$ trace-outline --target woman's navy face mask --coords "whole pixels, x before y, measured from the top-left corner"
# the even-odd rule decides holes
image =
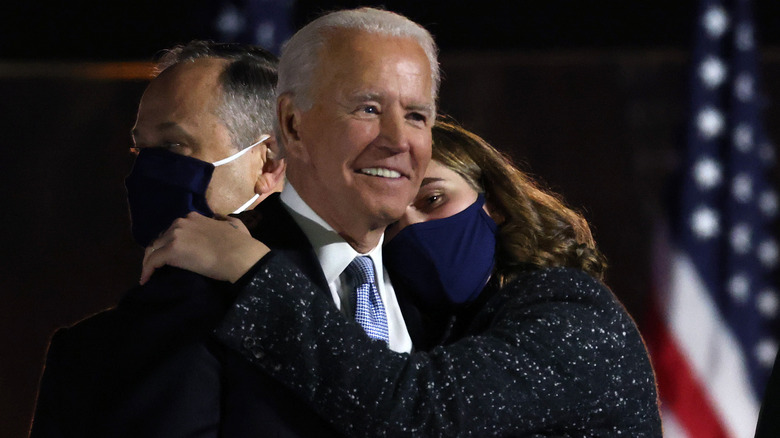
[[[491,276],[494,265],[497,225],[483,208],[485,196],[479,195],[478,200],[462,211],[450,217],[412,224],[402,229],[383,249],[384,262],[394,277],[399,278],[412,288],[425,304],[434,307],[445,307],[471,302],[477,297]]]
[[[477,193],[460,175],[439,163],[432,161],[417,197],[401,220],[389,228],[387,235],[388,240],[383,250],[384,263],[393,276],[412,288],[414,292],[427,306],[447,306],[467,303],[477,297],[491,276],[494,266],[497,225],[484,208],[485,198]]]

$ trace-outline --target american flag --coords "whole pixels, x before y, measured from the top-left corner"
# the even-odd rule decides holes
[[[673,225],[668,233],[660,232],[656,261],[655,307],[645,334],[657,374],[666,437],[753,437],[763,392],[778,349],[777,315],[780,308],[775,272],[778,261],[778,246],[773,234],[779,201],[770,181],[770,172],[775,160],[773,146],[766,137],[761,118],[762,97],[759,92],[758,58],[750,0],[701,0],[695,24],[696,32],[691,65],[691,108],[684,167]]]
[[[218,11],[214,23],[219,40],[223,42],[237,42],[251,44],[256,44],[277,55],[281,53],[281,46],[293,35],[293,17],[295,0],[218,0]]]

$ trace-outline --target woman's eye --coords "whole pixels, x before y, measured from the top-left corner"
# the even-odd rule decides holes
[[[418,201],[416,201],[415,206],[419,211],[424,212],[430,212],[442,206],[445,202],[445,198],[444,194],[440,193],[432,194],[422,197],[418,198]]]

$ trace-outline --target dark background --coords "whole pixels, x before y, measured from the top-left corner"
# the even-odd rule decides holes
[[[324,11],[340,8],[364,5],[382,6],[405,15],[422,24],[433,33],[443,52],[467,50],[492,51],[626,48],[634,50],[648,48],[687,48],[692,32],[692,25],[698,2],[694,0],[602,0],[584,1],[562,0],[529,1],[525,0],[418,0],[364,1],[288,0],[291,6],[293,28],[298,28]],[[75,0],[54,8],[41,2],[6,2],[0,8],[0,55],[7,59],[112,60],[148,60],[151,54],[171,44],[194,38],[211,38],[217,35],[215,18],[228,2],[241,9],[249,0],[120,0],[109,2],[94,0]],[[770,46],[780,43],[780,5],[774,0],[753,0],[759,41]],[[251,0],[260,4],[280,0]]]
[[[612,266],[606,280],[640,324],[651,287],[651,250],[653,230],[667,213],[667,199],[674,195],[674,178],[680,166],[687,113],[688,59],[696,1],[443,1],[331,2],[305,0],[293,3],[292,25],[296,28],[328,9],[380,3],[428,27],[440,44],[443,75],[440,108],[512,156],[525,169],[540,178],[585,214]],[[140,252],[130,237],[123,181],[133,162],[127,150],[137,103],[146,84],[146,64],[160,49],[195,38],[217,38],[213,20],[222,4],[215,1],[78,1],[56,8],[35,1],[0,5],[0,129],[3,156],[0,166],[0,199],[2,203],[0,289],[0,436],[25,437],[49,335],[55,330],[111,305],[138,279]],[[755,3],[757,22],[756,38],[762,50],[767,125],[772,139],[780,138],[777,103],[780,96],[780,2],[767,0]]]

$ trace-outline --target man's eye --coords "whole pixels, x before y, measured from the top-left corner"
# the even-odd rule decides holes
[[[180,143],[172,142],[162,142],[155,147],[157,147],[165,149],[171,152],[184,155],[188,155],[187,151],[184,145]]]
[[[359,112],[361,112],[367,114],[380,114],[379,110],[376,106],[372,105],[364,105],[359,108]]]
[[[141,150],[148,148],[156,148],[165,149],[169,151],[182,154],[184,150],[184,145],[180,143],[172,142],[159,142],[161,143],[146,145],[145,144],[139,145],[137,144],[130,147],[130,153],[134,155],[138,155]]]
[[[428,120],[427,119],[426,115],[423,114],[418,112],[413,112],[408,115],[409,119],[416,122],[420,122],[424,123]]]

